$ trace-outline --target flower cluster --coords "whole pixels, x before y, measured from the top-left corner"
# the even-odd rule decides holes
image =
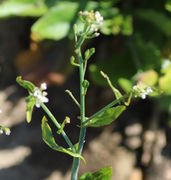
[[[7,136],[11,134],[11,130],[9,128],[0,126],[0,134],[1,134],[5,133]]]
[[[102,17],[99,11],[94,12],[94,11],[87,12],[89,11],[82,11],[84,12],[80,11],[79,16],[80,14],[81,20],[83,20],[85,22],[89,23],[87,24],[92,24],[101,25],[103,22],[103,15]]]
[[[133,87],[133,91],[134,97],[142,97],[140,98],[145,99],[147,95],[148,95],[153,92],[152,88],[149,86],[142,84],[138,84],[134,86]]]
[[[80,14],[80,19],[85,23],[91,26],[91,31],[96,32],[98,31],[98,26],[102,25],[103,21],[103,17],[100,13],[99,11],[93,12],[95,11],[89,11],[91,12],[85,11],[80,11],[79,16]]]
[[[37,108],[39,108],[41,103],[47,103],[49,101],[47,97],[45,96],[47,96],[47,92],[43,90],[46,90],[47,88],[47,87],[46,83],[42,83],[40,87],[41,88],[35,87],[33,94],[33,95],[36,99],[36,104],[35,104]]]

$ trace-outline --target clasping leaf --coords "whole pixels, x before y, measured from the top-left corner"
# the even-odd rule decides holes
[[[44,116],[42,120],[41,128],[42,130],[42,137],[45,143],[51,148],[56,151],[62,152],[74,157],[80,158],[81,159],[85,162],[84,158],[78,153],[74,152],[69,148],[67,149],[61,146],[60,146],[56,143],[52,133],[52,131],[49,125],[48,125],[46,117]]]
[[[108,125],[112,123],[113,121],[117,119],[126,108],[126,106],[122,105],[118,105],[120,106],[113,107],[106,110],[95,117],[89,121],[86,121],[88,122],[83,125],[86,127],[98,127]]]

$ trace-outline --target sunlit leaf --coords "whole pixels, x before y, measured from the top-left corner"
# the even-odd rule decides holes
[[[129,80],[125,78],[119,78],[118,81],[119,84],[122,89],[127,93],[129,93],[132,89],[132,82]]]
[[[164,91],[164,93],[171,95],[171,72],[169,73],[168,73],[163,76],[159,79],[159,88]]]
[[[89,172],[88,172],[84,174],[80,177],[80,180],[111,180],[112,176],[112,167],[105,167],[101,169],[100,170],[93,173]]]
[[[112,123],[113,121],[117,119],[126,108],[126,106],[122,105],[118,105],[120,106],[110,108],[106,110],[86,123],[84,126],[89,127],[98,127],[108,125]]]
[[[79,7],[79,3],[75,2],[59,2],[48,11],[48,13],[39,19],[32,27],[32,37],[34,40],[51,39],[55,40],[59,40],[67,36],[73,24],[72,23],[73,21],[77,21],[78,18],[77,13]],[[94,9],[95,6],[97,6],[97,4],[93,2],[89,2],[87,6],[89,7],[86,7],[90,9]]]
[[[61,146],[60,146],[56,143],[52,133],[52,131],[49,125],[48,125],[46,117],[44,116],[42,120],[41,128],[42,130],[42,137],[45,143],[51,148],[56,151],[62,152],[74,157],[80,158],[85,162],[84,158],[79,154],[74,152],[70,149],[67,149]]]
[[[11,16],[30,16],[34,17],[43,15],[47,10],[47,8],[43,1],[41,0],[5,0],[0,3],[0,18],[3,18]]]

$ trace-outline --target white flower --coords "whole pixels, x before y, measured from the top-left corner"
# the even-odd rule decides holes
[[[148,95],[153,92],[152,88],[149,86],[147,86],[143,84],[138,84],[134,86],[133,85],[133,89],[134,97],[142,97],[140,98],[145,99],[147,95]]]
[[[0,108],[0,113],[2,113],[2,110]]]
[[[0,128],[0,134],[3,134],[3,130],[4,129]]]
[[[9,136],[11,134],[11,130],[9,128],[5,128],[4,130],[6,135]]]
[[[38,87],[35,87],[33,94],[33,95],[36,99],[36,104],[35,104],[37,108],[39,108],[41,103],[47,103],[49,101],[47,97],[45,96],[47,96],[47,92],[42,90],[45,90],[47,88],[46,83],[42,83],[44,84],[41,84],[40,90]]]
[[[95,20],[97,24],[101,25],[103,22],[103,15],[102,17],[99,11],[96,11],[94,17],[95,15]]]
[[[164,69],[168,68],[168,67],[171,63],[169,59],[165,59],[162,64],[162,69]]]
[[[47,88],[47,84],[46,83],[42,83],[40,88],[43,90],[46,90]]]

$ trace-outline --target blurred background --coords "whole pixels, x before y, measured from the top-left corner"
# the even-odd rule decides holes
[[[134,99],[128,109],[112,125],[102,128],[88,128],[86,141],[83,155],[87,161],[86,165],[81,164],[80,174],[89,171],[95,171],[104,166],[110,165],[113,169],[113,180],[171,180],[171,65],[170,61],[171,55],[171,0],[105,0],[93,1],[41,0],[0,0],[0,108],[2,112],[0,116],[0,124],[11,129],[11,136],[0,135],[0,179],[5,180],[68,180],[71,172],[72,158],[66,155],[55,152],[45,145],[41,137],[41,119],[44,114],[41,109],[34,109],[32,123],[26,124],[25,113],[26,106],[24,98],[28,93],[15,83],[16,76],[20,75],[25,79],[33,82],[38,86],[43,82],[48,83],[48,93],[49,101],[48,106],[60,123],[63,121],[66,115],[71,117],[71,123],[66,127],[66,131],[74,143],[78,141],[79,129],[79,120],[75,117],[79,116],[79,111],[68,95],[64,91],[69,88],[79,100],[79,83],[78,70],[70,65],[69,60],[74,51],[73,24],[80,23],[77,15],[80,10],[99,10],[104,17],[104,23],[100,29],[101,35],[97,38],[86,42],[83,49],[95,47],[96,53],[89,62],[88,69],[86,76],[91,84],[87,95],[86,108],[88,117],[113,99],[113,95],[98,71],[102,70],[108,74],[112,81],[123,93],[127,93],[133,85],[139,82],[143,82],[153,87],[159,93],[144,100]],[[57,142],[65,146],[63,139],[59,136]]]

